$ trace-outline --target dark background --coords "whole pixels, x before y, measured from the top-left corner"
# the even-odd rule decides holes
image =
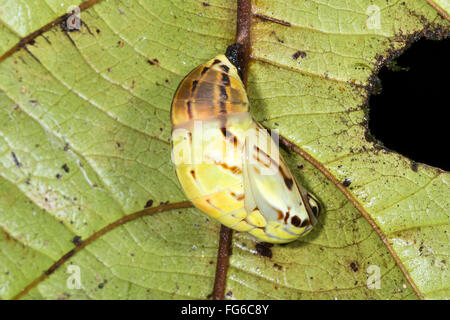
[[[437,41],[433,40],[420,40],[415,43],[400,56],[394,60],[399,68],[409,68],[409,70],[392,71],[396,66],[386,66],[381,69],[378,77],[381,81],[382,92],[369,98],[369,127],[371,134],[388,148],[402,154],[415,161],[438,167],[445,170],[450,170],[450,119],[449,115],[450,99],[450,39]]]

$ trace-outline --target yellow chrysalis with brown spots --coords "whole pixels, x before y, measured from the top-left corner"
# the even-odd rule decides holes
[[[177,176],[185,193],[197,208],[234,230],[248,232],[260,240],[272,243],[283,243],[290,242],[307,233],[316,224],[320,209],[318,200],[297,183],[278,151],[276,140],[250,115],[248,98],[243,84],[236,68],[225,55],[220,55],[196,68],[180,83],[173,100],[171,110],[172,134],[172,158],[175,164]]]

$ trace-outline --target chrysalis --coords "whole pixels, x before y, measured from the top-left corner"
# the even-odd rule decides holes
[[[320,208],[318,200],[297,183],[278,151],[278,145],[268,132],[252,118],[249,112],[249,103],[245,89],[237,70],[225,55],[220,55],[196,68],[180,83],[173,100],[171,110],[172,134],[172,158],[175,164],[177,176],[185,193],[197,208],[234,230],[248,232],[260,240],[272,243],[283,243],[290,242],[309,232],[316,223]]]

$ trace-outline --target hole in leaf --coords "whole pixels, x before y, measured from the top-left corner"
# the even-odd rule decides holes
[[[450,119],[447,114],[450,106],[450,38],[441,41],[421,40],[415,43],[394,61],[381,69],[378,76],[381,81],[382,90],[379,94],[370,96],[369,130],[371,134],[388,148],[397,152],[417,162],[425,163],[446,170],[450,170],[450,154],[448,150],[449,141]]]

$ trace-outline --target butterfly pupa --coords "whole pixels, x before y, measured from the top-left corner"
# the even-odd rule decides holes
[[[309,232],[316,223],[320,210],[319,201],[296,181],[283,159],[273,138],[260,124],[253,119],[249,111],[249,101],[243,84],[236,68],[225,55],[220,55],[197,67],[182,80],[174,96],[171,108],[172,138],[172,157],[178,179],[186,195],[197,208],[226,226],[238,231],[248,232],[260,240],[272,243],[285,243],[290,242]]]

